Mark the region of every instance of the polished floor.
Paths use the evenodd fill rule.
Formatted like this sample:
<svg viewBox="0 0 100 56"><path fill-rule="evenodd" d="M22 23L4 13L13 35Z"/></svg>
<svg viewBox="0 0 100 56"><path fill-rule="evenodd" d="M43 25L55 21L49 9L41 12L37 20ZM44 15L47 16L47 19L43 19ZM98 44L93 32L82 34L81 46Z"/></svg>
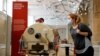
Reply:
<svg viewBox="0 0 100 56"><path fill-rule="evenodd" d="M2 44L2 45L0 45L0 56L11 56L11 55L6 55L6 53L5 52L7 51L5 50L5 45ZM94 52L94 56L100 56L100 46L99 45L96 45L94 46L94 50L95 52ZM58 56L67 56L65 55L65 48L59 48L59 51L58 51ZM73 49L72 48L70 48L70 52L69 53L70 55L69 56L74 56ZM53 54L53 51L52 51L52 54L49 55L49 56L53 56L52 54ZM33 56L32 54L31 56ZM55 56L55 55L54 56Z"/></svg>

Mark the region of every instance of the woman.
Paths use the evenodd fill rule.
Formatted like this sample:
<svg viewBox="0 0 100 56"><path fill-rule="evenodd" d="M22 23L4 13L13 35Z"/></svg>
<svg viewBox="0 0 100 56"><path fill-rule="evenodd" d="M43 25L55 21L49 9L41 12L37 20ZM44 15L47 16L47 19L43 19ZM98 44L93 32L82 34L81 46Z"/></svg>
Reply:
<svg viewBox="0 0 100 56"><path fill-rule="evenodd" d="M88 26L84 25L86 24L80 23L81 22L80 17L76 14L71 13L71 15L70 13L68 17L71 23L71 25L70 32L74 42L75 48L76 56L93 56L94 54L94 50L92 46L91 39L92 33Z"/></svg>

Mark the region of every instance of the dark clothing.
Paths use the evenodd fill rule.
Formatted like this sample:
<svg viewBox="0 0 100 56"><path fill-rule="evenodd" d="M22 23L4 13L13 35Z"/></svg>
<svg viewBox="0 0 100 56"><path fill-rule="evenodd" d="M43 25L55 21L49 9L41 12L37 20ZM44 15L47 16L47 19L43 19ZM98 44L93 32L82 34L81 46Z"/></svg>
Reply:
<svg viewBox="0 0 100 56"><path fill-rule="evenodd" d="M94 56L94 51L93 47L90 47L86 50L87 51L81 54L76 54L76 56Z"/></svg>
<svg viewBox="0 0 100 56"><path fill-rule="evenodd" d="M80 35L76 33L76 29L72 29L71 32L72 37L75 45L75 49L81 50L81 49L85 48L85 40L84 39L85 37Z"/></svg>
<svg viewBox="0 0 100 56"><path fill-rule="evenodd" d="M75 46L76 49L80 50L85 48L85 37L87 37L90 41L91 39L91 37L92 33L90 29L84 24L80 23L79 25L78 23L78 28L81 32L88 32L88 36L84 36L77 33L76 31L77 29L74 29L71 27L70 31L74 42Z"/></svg>
<svg viewBox="0 0 100 56"><path fill-rule="evenodd" d="M77 53L77 56L84 56L85 55L85 56L89 56L88 53L90 54L90 53L92 53L93 51L89 51L92 50L93 48L90 48L90 46L92 46L92 43L91 43L91 36L92 36L92 33L91 30L89 29L89 27L84 24L80 23L78 24L78 27L74 29L74 28L73 28L72 27L70 28L71 36L72 36L75 46L75 48L78 51L76 52ZM76 32L77 29L79 29L81 32L88 32L88 35L86 36L81 35ZM91 52L89 53L89 52ZM80 51L81 51L81 52ZM79 54L79 55L78 55ZM90 56L91 56L91 55Z"/></svg>

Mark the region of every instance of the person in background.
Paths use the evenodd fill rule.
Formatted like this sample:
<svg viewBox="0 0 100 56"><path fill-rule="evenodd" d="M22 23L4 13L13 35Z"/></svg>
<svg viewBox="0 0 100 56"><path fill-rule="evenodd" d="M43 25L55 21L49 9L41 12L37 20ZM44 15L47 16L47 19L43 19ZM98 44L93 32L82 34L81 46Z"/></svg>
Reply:
<svg viewBox="0 0 100 56"><path fill-rule="evenodd" d="M71 22L70 33L74 42L75 48L75 50L76 56L94 56L94 50L92 46L91 40L92 32L90 28L86 25L82 23L81 24L81 19L80 18L77 14L71 13L68 15L68 20Z"/></svg>
<svg viewBox="0 0 100 56"><path fill-rule="evenodd" d="M58 56L58 52L59 48L60 37L57 29L55 29L53 30L54 36L54 49L56 52L56 56Z"/></svg>
<svg viewBox="0 0 100 56"><path fill-rule="evenodd" d="M44 19L42 18L40 18L36 20L36 22L43 23L44 21Z"/></svg>

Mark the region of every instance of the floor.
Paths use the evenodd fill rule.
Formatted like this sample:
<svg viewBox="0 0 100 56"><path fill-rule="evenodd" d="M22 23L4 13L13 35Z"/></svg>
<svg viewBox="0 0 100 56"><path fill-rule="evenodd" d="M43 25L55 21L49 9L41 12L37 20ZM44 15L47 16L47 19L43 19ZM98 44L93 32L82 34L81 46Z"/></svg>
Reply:
<svg viewBox="0 0 100 56"><path fill-rule="evenodd" d="M6 50L5 49L5 45L0 45L0 56L6 56L6 53L5 55ZM94 48L95 54L94 52L95 55L93 56L100 56L100 46L94 46ZM63 48L59 48L58 56L66 56L65 53L65 49ZM70 49L70 56L75 56L73 54L73 50ZM52 54L49 56L54 56ZM7 56L11 56L12 55L7 55ZM32 56L33 56L33 55L32 54Z"/></svg>

